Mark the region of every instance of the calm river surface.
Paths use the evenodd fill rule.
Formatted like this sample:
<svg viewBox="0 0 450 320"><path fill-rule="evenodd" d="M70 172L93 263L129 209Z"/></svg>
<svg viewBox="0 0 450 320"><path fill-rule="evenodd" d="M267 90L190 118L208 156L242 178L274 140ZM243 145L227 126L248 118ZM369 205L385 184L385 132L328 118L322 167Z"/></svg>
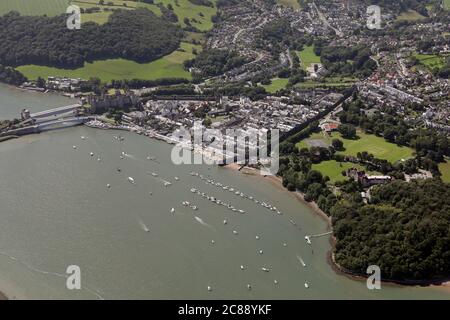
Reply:
<svg viewBox="0 0 450 320"><path fill-rule="evenodd" d="M412 298L450 299L450 291L439 288L404 287L388 285L377 291L368 291L365 282L352 280L333 271L326 259L330 246L328 237L316 238L310 246L304 240L304 235L321 233L327 230L326 222L292 196L259 177L249 177L228 169L205 166L175 166L170 160L171 146L148 138L124 132L95 130L83 126L70 129L59 130L0 143L0 290L11 298L76 299L287 299L408 299ZM31 112L72 103L69 99L58 96L24 92L0 85L0 118L16 118L23 107L31 108ZM190 175L191 170L277 207L284 215L279 215L251 201L212 185ZM78 265L81 269L81 290L66 290L66 270L69 265ZM236 213L192 193L190 188L195 188L243 210L245 214ZM197 211L182 205L185 200L199 207ZM118 141L114 136L122 135L126 140ZM135 184L128 182L128 177L134 177ZM170 181L172 185L165 187L164 181ZM150 156L157 160L146 160Z"/></svg>

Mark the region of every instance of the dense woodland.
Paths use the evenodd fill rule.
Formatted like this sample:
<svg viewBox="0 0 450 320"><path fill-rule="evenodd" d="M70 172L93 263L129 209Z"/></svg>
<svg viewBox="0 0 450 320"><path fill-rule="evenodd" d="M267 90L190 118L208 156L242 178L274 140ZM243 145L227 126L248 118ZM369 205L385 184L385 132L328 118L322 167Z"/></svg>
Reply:
<svg viewBox="0 0 450 320"><path fill-rule="evenodd" d="M13 85L20 85L27 81L27 78L13 68L0 65L0 82Z"/></svg>
<svg viewBox="0 0 450 320"><path fill-rule="evenodd" d="M0 17L0 37L2 41L0 48L0 63L4 65L15 66L30 64L45 65L57 67L72 68L82 67L84 62L112 58L123 58L133 60L137 62L149 62L176 50L179 46L183 31L178 27L158 17L145 8L137 10L116 10L110 17L107 23L100 26L94 23L85 23L80 30L69 30L66 26L66 19L64 15L50 18L43 16L38 17L22 16L15 12L10 13Z"/></svg>
<svg viewBox="0 0 450 320"><path fill-rule="evenodd" d="M195 59L186 61L184 64L185 68L189 68L193 67L197 69L195 73L197 76L204 77L215 76L220 75L232 69L239 67L248 62L248 60L243 57L239 56L236 52L216 49L211 49L213 50L204 51L197 55Z"/></svg>
<svg viewBox="0 0 450 320"><path fill-rule="evenodd" d="M410 183L396 181L387 185L375 187L372 192L373 204L360 206L355 206L343 200L332 208L331 213L333 218L334 232L337 239L336 248L336 262L346 268L359 273L365 273L368 265L376 264L381 267L383 278L405 280L440 279L450 277L450 185L436 180L429 180Z"/></svg>

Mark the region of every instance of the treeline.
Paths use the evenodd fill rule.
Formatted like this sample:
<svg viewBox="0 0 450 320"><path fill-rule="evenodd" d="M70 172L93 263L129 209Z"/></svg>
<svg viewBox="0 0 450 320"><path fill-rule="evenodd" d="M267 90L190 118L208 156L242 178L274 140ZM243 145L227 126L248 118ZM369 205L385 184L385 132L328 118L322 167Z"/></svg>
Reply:
<svg viewBox="0 0 450 320"><path fill-rule="evenodd" d="M214 3L209 0L187 0L191 3L195 5L202 6L210 7L212 8L214 7Z"/></svg>
<svg viewBox="0 0 450 320"><path fill-rule="evenodd" d="M450 185L437 180L428 180L409 183L398 181L385 185L376 187L371 191L373 204L357 206L341 201L331 209L333 219L334 231L337 240L335 258L337 263L343 267L352 271L364 274L369 265L378 265L382 273L382 277L387 279L406 280L442 279L450 277Z"/></svg>
<svg viewBox="0 0 450 320"><path fill-rule="evenodd" d="M192 67L198 70L196 70L195 74L200 77L205 77L216 76L221 75L228 71L241 66L248 62L248 59L241 56L237 53L233 51L222 50L218 49L214 49L210 50L204 51L197 55L193 60L189 60L184 62L184 67L188 69Z"/></svg>
<svg viewBox="0 0 450 320"><path fill-rule="evenodd" d="M96 60L114 58L121 58L133 60L140 63L154 60L172 52L178 48L183 33L180 28L158 17L149 10L141 8L136 10L116 10L110 17L107 23L100 26L94 23L85 23L80 30L69 30L66 26L66 16L49 17L41 16L37 17L27 16L21 16L16 11L0 17L0 37L2 41L0 48L0 63L5 65L14 66L33 64L67 68L73 68L82 67L86 61L90 62Z"/></svg>
<svg viewBox="0 0 450 320"><path fill-rule="evenodd" d="M27 78L20 72L10 67L4 66L0 64L0 82L12 85L16 85L17 86L22 84L27 81Z"/></svg>
<svg viewBox="0 0 450 320"><path fill-rule="evenodd" d="M128 79L122 80L112 80L109 87L117 89L140 89L144 87L150 88L160 86L167 86L179 84L186 84L190 82L190 81L184 78L160 78L162 79L150 80L134 79L126 80Z"/></svg>
<svg viewBox="0 0 450 320"><path fill-rule="evenodd" d="M316 50L320 49L321 60L327 70L333 74L341 74L350 76L355 74L359 77L368 77L377 67L376 62L370 58L371 54L370 48L366 46L345 47L337 46L328 46L321 48L319 45Z"/></svg>

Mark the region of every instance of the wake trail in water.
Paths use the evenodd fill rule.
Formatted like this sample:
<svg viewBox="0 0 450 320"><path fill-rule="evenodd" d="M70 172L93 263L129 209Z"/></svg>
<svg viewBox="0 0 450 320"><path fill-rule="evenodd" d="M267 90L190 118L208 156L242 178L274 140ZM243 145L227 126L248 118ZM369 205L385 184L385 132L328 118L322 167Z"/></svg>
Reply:
<svg viewBox="0 0 450 320"><path fill-rule="evenodd" d="M215 229L212 226L205 222L200 218L196 216L195 215L195 220L203 226L210 228L213 230Z"/></svg>
<svg viewBox="0 0 450 320"><path fill-rule="evenodd" d="M50 275L66 279L70 276L66 274L62 274L54 272L43 270L33 267L33 266L26 263L15 257L4 252L0 252L0 255L4 256L12 260L17 262L25 267L30 270L34 272L46 275ZM94 295L99 299L101 300L105 300L96 290L92 289L91 289L85 285L81 287L86 290L88 292Z"/></svg>
<svg viewBox="0 0 450 320"><path fill-rule="evenodd" d="M298 254L297 256L298 261L299 260L303 267L306 267L306 264L302 258L302 256L301 258Z"/></svg>
<svg viewBox="0 0 450 320"><path fill-rule="evenodd" d="M143 221L139 219L138 221L141 227L145 232L149 232L150 230Z"/></svg>

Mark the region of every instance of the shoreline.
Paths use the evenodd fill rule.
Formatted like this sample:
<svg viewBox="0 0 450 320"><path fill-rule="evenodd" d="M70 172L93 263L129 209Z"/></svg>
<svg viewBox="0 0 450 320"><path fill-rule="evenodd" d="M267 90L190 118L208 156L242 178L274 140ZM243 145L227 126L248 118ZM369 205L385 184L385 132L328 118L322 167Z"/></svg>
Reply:
<svg viewBox="0 0 450 320"><path fill-rule="evenodd" d="M224 166L226 169L237 171L243 174L262 177L276 187L285 192L287 192L296 197L298 201L310 208L317 215L327 222L327 231L332 231L332 225L331 218L325 212L321 210L315 202L308 202L304 199L304 195L298 191L292 192L286 189L282 184L282 178L278 176L260 176L257 169L246 167L239 171L240 165L235 163ZM450 279L424 280L413 280L409 281L405 280L398 280L382 279L381 283L385 285L394 285L406 287L432 287L445 290L450 291ZM331 234L329 240L331 248L327 253L327 262L337 275L345 276L346 278L357 281L367 281L367 275L363 274L359 274L346 269L337 264L334 258L334 251L336 240L333 234Z"/></svg>

